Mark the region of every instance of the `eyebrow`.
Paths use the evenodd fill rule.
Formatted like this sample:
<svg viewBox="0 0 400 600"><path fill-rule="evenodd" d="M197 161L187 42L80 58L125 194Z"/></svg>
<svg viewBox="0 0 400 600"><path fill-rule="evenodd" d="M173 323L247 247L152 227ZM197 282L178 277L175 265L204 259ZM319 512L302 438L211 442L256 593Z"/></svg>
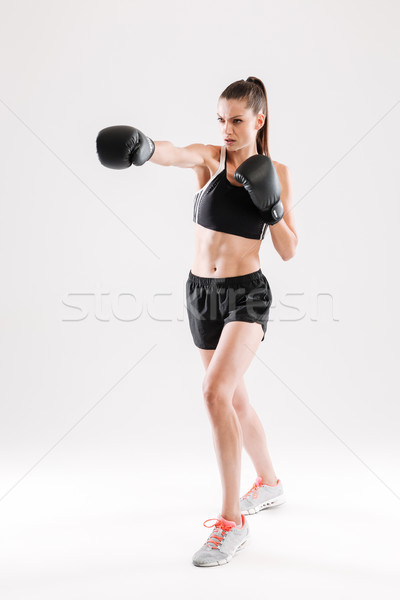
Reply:
<svg viewBox="0 0 400 600"><path fill-rule="evenodd" d="M234 117L230 117L233 118L240 117L241 116L245 116L243 115L237 115ZM218 114L220 113L216 113L217 115L221 117L222 116Z"/></svg>

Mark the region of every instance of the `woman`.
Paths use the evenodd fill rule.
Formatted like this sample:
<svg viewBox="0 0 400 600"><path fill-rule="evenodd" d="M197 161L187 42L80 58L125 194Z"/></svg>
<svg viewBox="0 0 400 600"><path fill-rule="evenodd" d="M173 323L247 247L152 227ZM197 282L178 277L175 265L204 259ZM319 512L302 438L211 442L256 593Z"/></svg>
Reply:
<svg viewBox="0 0 400 600"><path fill-rule="evenodd" d="M98 156L104 165L113 168L124 168L132 164L141 165L147 160L160 165L192 168L196 173L199 189L194 197L193 218L195 225L195 255L186 284L186 295L189 324L194 343L198 348L206 372L203 382L203 394L210 419L223 490L222 509L206 542L193 556L192 561L195 566L215 566L227 563L246 542L249 529L245 516L272 505L284 502L283 487L275 473L268 450L263 426L249 400L243 378L265 334L272 297L269 284L260 267L259 250L268 225L274 246L284 261L293 257L298 242L291 202L291 184L288 167L270 159L268 148L268 108L265 87L261 80L251 77L231 83L218 98L217 115L224 146L194 144L179 149L167 141L153 141L135 128L108 128L100 132L97 141ZM252 488L240 499L241 450L243 444L251 459L258 475Z"/></svg>

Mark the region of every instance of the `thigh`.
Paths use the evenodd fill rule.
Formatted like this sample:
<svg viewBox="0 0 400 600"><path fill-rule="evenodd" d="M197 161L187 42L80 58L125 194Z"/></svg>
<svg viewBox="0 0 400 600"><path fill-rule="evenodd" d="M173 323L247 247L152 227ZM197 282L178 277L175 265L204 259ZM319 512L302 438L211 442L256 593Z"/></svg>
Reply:
<svg viewBox="0 0 400 600"><path fill-rule="evenodd" d="M248 408L249 404L249 398L245 384L245 383L243 374L234 392L233 401L233 405L236 410L242 410ZM215 350L210 350L198 349L206 372L214 354Z"/></svg>
<svg viewBox="0 0 400 600"><path fill-rule="evenodd" d="M261 336L262 330L259 323L251 323L243 321L232 321L225 325L223 329L217 346L209 362L203 384L204 390L211 390L215 391L222 388L229 397L232 397L241 380L251 363L255 355L261 341Z"/></svg>
<svg viewBox="0 0 400 600"><path fill-rule="evenodd" d="M209 365L215 351L214 349L203 349L199 348L200 355L206 372Z"/></svg>

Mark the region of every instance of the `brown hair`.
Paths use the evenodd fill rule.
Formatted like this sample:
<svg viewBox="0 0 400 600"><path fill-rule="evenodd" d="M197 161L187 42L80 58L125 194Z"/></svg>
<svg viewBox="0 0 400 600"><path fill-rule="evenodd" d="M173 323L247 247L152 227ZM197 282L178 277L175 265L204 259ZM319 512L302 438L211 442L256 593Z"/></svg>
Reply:
<svg viewBox="0 0 400 600"><path fill-rule="evenodd" d="M270 158L268 147L268 124L269 126L267 96L265 87L262 81L255 77L248 77L247 80L241 79L230 84L221 94L220 98L239 100L247 99L246 108L251 108L256 116L261 111L265 116L264 124L257 132L257 139L256 137L257 151L260 154L265 154Z"/></svg>

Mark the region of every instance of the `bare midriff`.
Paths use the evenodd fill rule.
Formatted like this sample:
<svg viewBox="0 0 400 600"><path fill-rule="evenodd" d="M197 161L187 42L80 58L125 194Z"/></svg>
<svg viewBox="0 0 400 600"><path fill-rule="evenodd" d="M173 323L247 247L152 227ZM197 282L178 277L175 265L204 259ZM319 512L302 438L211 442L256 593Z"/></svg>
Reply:
<svg viewBox="0 0 400 600"><path fill-rule="evenodd" d="M195 254L191 269L193 274L202 277L231 277L243 275L256 271L260 269L259 250L262 240L245 238L240 236L212 230L204 227L194 222L195 246Z"/></svg>

